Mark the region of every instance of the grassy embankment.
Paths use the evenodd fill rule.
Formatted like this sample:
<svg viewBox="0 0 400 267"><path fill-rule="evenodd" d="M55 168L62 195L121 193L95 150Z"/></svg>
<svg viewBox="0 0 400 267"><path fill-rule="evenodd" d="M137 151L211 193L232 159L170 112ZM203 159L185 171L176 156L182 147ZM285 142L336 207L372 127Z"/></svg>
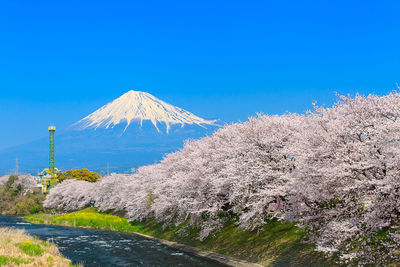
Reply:
<svg viewBox="0 0 400 267"><path fill-rule="evenodd" d="M20 194L14 194L0 186L0 215L18 215L20 216L32 214L43 211L42 203L45 198L45 195L38 193L28 193L24 195Z"/></svg>
<svg viewBox="0 0 400 267"><path fill-rule="evenodd" d="M0 228L0 266L73 266L70 260L65 258L59 253L58 248L54 245L44 241L38 240L26 234L21 230L13 230L6 228Z"/></svg>
<svg viewBox="0 0 400 267"><path fill-rule="evenodd" d="M125 232L135 232L144 234L158 238L172 241L191 246L201 249L235 257L250 261L259 263L266 266L280 265L301 266L326 266L333 265L331 261L324 259L323 255L313 252L313 245L307 245L302 242L305 238L305 234L291 223L278 222L274 220L267 223L262 231L258 233L240 229L232 223L227 223L217 234L202 241L197 240L199 230L192 227L188 228L185 235L177 233L184 225L163 228L161 224L154 221L143 222L128 222L126 218L120 217L115 215L100 213L93 208L88 208L81 211L60 215L38 214L24 218L32 223L51 224L78 227L85 227L97 229Z"/></svg>
<svg viewBox="0 0 400 267"><path fill-rule="evenodd" d="M41 212L44 210L42 204L43 200L45 199L45 195L38 192L34 192L30 190L26 190L22 184L18 184L19 177L11 175L5 184L0 185L0 215L26 215Z"/></svg>

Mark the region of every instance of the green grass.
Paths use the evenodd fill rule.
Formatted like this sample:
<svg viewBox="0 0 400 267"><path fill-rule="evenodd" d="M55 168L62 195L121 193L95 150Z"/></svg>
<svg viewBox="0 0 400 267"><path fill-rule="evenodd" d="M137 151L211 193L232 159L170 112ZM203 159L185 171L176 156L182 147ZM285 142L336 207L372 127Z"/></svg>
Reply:
<svg viewBox="0 0 400 267"><path fill-rule="evenodd" d="M0 266L5 266L10 264L8 263L14 263L15 265L28 264L34 261L34 259L28 258L30 259L25 259L21 257L14 257L2 255L0 255Z"/></svg>
<svg viewBox="0 0 400 267"><path fill-rule="evenodd" d="M21 249L21 251L30 256L39 256L43 255L44 251L44 250L39 244L35 244L30 241L26 241L23 243L18 243L14 245Z"/></svg>
<svg viewBox="0 0 400 267"><path fill-rule="evenodd" d="M25 217L26 219L32 222L41 223L41 224L45 223L45 220L43 218L32 216L28 216L30 217Z"/></svg>
<svg viewBox="0 0 400 267"><path fill-rule="evenodd" d="M2 266L8 263L8 256L6 256L0 255L0 266Z"/></svg>
<svg viewBox="0 0 400 267"><path fill-rule="evenodd" d="M167 240L173 241L201 249L235 257L258 263L267 266L333 266L333 259L325 259L323 255L314 251L312 245L304 244L305 234L292 223L274 220L268 221L264 228L257 232L243 230L239 228L231 221L225 224L223 228L214 235L202 241L198 240L199 229L192 227L186 227L185 235L177 232L186 225L184 224L177 226L171 225L168 227L163 227L163 225L152 220L145 222L128 222L126 218L110 214L99 213L93 208L88 208L81 211L60 215L38 214L24 218L31 222L91 228L124 232L136 232Z"/></svg>
<svg viewBox="0 0 400 267"><path fill-rule="evenodd" d="M54 245L31 236L27 235L23 230L19 230L7 228L0 228L0 266L50 266L70 266L71 261L63 257L59 252L58 248Z"/></svg>

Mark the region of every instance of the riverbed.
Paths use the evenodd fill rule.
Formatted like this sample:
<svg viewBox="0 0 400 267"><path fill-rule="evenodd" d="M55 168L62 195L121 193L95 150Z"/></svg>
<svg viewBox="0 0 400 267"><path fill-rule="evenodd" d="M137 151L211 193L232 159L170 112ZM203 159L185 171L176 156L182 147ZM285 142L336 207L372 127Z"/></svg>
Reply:
<svg viewBox="0 0 400 267"><path fill-rule="evenodd" d="M225 266L207 260L189 255L156 242L134 234L88 229L49 225L43 225L31 224L18 217L10 216L0 216L0 227L23 229L30 235L34 235L43 240L51 242L57 245L61 253L75 264L79 263L86 267L111 266L212 266Z"/></svg>

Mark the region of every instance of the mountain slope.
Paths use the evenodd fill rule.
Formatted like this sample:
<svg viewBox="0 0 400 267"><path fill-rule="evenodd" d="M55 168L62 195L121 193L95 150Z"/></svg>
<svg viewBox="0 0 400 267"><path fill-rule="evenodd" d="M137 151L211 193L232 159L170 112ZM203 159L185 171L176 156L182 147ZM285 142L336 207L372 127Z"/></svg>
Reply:
<svg viewBox="0 0 400 267"><path fill-rule="evenodd" d="M150 94L143 92L130 91L102 107L76 123L66 130L58 129L55 134L55 163L57 168L64 170L81 168L85 167L106 174L108 164L111 172L127 172L134 168L159 161L165 153L173 152L182 147L185 140L190 139L197 139L212 133L219 127L214 121L201 118L189 112L160 100ZM37 141L0 151L0 173L9 173L14 169L16 156L19 158L21 172L22 171L34 174L48 165L48 136Z"/></svg>

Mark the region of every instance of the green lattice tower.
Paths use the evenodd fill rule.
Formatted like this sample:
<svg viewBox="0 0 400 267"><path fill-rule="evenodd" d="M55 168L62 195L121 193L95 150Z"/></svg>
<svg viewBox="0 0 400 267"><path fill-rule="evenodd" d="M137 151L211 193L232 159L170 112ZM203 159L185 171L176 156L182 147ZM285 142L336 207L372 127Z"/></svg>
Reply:
<svg viewBox="0 0 400 267"><path fill-rule="evenodd" d="M50 136L49 151L49 170L53 172L54 174L55 170L54 147L54 134L56 130L56 127L54 126L49 126L48 128Z"/></svg>

